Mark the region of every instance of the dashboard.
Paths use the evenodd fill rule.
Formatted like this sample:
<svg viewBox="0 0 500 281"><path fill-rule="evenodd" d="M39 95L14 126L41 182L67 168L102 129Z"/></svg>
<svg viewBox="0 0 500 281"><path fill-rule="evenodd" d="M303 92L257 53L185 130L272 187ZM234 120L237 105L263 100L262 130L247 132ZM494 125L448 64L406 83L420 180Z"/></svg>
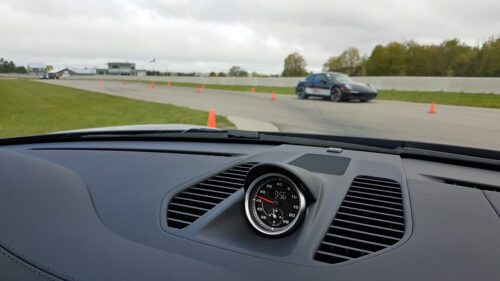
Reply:
<svg viewBox="0 0 500 281"><path fill-rule="evenodd" d="M402 157L398 155L309 146L177 141L81 141L7 145L0 148L0 280L337 280L496 280L500 278L498 259L500 251L500 173L496 171Z"/></svg>

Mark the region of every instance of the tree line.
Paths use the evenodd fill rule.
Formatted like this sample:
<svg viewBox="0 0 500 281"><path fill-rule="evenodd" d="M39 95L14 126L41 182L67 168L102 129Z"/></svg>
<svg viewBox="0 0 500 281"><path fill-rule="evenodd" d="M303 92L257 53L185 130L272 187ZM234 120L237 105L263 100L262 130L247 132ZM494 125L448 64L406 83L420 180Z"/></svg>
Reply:
<svg viewBox="0 0 500 281"><path fill-rule="evenodd" d="M377 45L372 51L370 56L361 56L358 49L354 47L350 47L337 56L330 57L323 65L323 71L332 71L345 73L354 76L362 75L373 76L456 76L479 77L500 77L500 38L491 38L478 47L469 46L456 39L446 40L439 44L422 45L414 41L410 41L402 43L392 42L385 45ZM295 52L285 58L282 76L303 76L307 75L305 58L299 54Z"/></svg>
<svg viewBox="0 0 500 281"><path fill-rule="evenodd" d="M339 55L328 58L323 65L322 71L342 72L352 76L366 75L371 76L454 76L477 77L500 77L500 39L492 37L479 46L470 46L456 39L446 40L439 44L420 44L414 41L402 42L392 42L385 45L376 45L369 56L362 56L357 48L349 47ZM284 68L280 76L301 77L311 74L306 69L307 63L301 54L295 52L288 55L284 61ZM254 72L250 74L241 67L235 65L230 68L228 72L210 72L208 76L217 77L249 77L266 77L270 76L275 77L279 75L265 75ZM27 70L24 66L16 66L13 62L0 58L0 73L14 72L26 74ZM147 75L170 75L175 74L170 72L148 71ZM196 72L188 73L177 72L176 76L197 76Z"/></svg>
<svg viewBox="0 0 500 281"><path fill-rule="evenodd" d="M2 58L0 58L0 73L27 73L27 69L23 66L16 66L14 62L5 60Z"/></svg>

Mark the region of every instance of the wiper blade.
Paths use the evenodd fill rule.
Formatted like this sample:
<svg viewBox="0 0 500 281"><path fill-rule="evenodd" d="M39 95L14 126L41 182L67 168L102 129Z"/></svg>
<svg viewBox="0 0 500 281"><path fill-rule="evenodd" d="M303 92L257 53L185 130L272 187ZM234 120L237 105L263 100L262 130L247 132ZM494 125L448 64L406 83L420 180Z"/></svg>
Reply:
<svg viewBox="0 0 500 281"><path fill-rule="evenodd" d="M259 141L259 133L251 131L213 129L207 128L194 128L185 130L155 130L105 131L87 131L55 133L40 135L28 136L0 139L0 145L45 142L83 141L94 140L160 140L164 139L209 140L232 140L230 139L242 140Z"/></svg>

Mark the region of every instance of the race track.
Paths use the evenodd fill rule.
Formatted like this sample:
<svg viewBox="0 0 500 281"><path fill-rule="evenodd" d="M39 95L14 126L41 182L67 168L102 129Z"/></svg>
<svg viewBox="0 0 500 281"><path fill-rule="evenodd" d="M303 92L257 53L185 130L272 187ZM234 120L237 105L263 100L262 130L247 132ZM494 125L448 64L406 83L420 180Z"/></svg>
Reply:
<svg viewBox="0 0 500 281"><path fill-rule="evenodd" d="M295 95L276 95L276 100L271 101L271 94L201 89L197 94L194 88L157 86L152 90L149 84L127 83L124 87L120 81L105 81L101 83L95 80L50 80L43 82L125 97L149 101L179 105L202 110L214 109L217 114L242 117L271 122L282 131L328 134L410 140L450 144L495 149L500 149L500 109L495 109L455 106L436 105L436 114L428 114L429 104L375 100L368 103L350 102L335 103L313 98L306 100L299 100Z"/></svg>

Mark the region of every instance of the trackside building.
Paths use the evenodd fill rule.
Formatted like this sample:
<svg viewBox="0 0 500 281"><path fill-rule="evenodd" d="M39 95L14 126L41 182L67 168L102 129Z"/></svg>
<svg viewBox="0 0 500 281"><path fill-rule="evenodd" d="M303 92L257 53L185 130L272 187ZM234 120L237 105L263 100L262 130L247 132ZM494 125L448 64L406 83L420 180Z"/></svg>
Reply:
<svg viewBox="0 0 500 281"><path fill-rule="evenodd" d="M107 75L117 75L132 76L136 76L137 74L135 63L121 62L109 62L108 65Z"/></svg>

